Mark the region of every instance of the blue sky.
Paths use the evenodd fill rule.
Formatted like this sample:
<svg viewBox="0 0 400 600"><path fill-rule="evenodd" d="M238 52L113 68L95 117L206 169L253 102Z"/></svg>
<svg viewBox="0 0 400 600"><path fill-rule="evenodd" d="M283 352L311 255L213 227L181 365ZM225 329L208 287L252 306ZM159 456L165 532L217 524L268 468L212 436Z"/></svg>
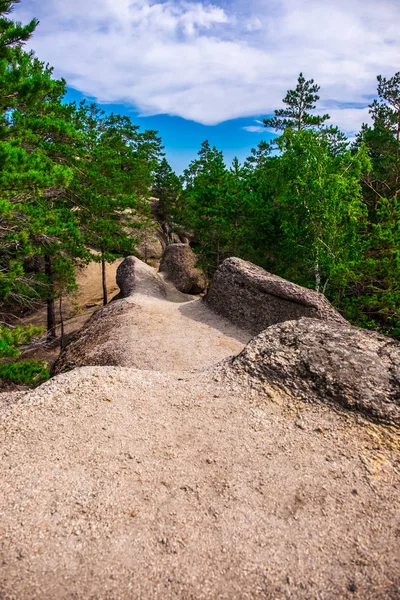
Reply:
<svg viewBox="0 0 400 600"><path fill-rule="evenodd" d="M235 156L242 162L249 156L251 148L255 147L262 139L268 140L273 136L265 128L260 126L259 119L242 118L223 122L217 125L209 126L179 117L166 115L142 116L133 108L120 104L106 104L101 107L107 112L113 112L130 116L133 122L143 129L155 129L160 133L168 160L175 171L180 174L196 156L203 141L208 139L211 144L224 151L225 160L229 165ZM79 101L85 98L83 94L70 88L66 97L67 101ZM246 130L247 125L261 130L254 133ZM89 98L90 101L96 98Z"/></svg>
<svg viewBox="0 0 400 600"><path fill-rule="evenodd" d="M14 14L21 21L37 16L41 23L30 44L40 59L54 66L56 75L64 77L69 85L71 98L90 97L103 104L105 109L131 115L134 121L144 127L160 130L171 165L180 172L196 154L204 138L224 150L228 163L236 155L243 160L263 137L269 137L258 120L280 106L286 90L294 87L300 70L308 78L313 77L321 87L319 111L331 113L332 121L351 136L368 118L368 104L376 89L376 75L391 76L400 69L400 39L398 35L400 4L398 0L305 0L100 0L23 0Z"/></svg>

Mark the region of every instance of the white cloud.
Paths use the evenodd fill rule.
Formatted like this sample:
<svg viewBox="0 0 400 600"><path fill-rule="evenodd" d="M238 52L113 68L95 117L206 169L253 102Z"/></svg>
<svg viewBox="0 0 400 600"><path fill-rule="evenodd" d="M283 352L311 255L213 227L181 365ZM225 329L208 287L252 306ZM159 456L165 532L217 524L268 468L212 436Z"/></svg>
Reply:
<svg viewBox="0 0 400 600"><path fill-rule="evenodd" d="M243 127L244 130L251 133L264 133L267 131L265 127L263 126L257 125L259 126L247 126Z"/></svg>
<svg viewBox="0 0 400 600"><path fill-rule="evenodd" d="M326 108L331 117L328 124L336 125L342 130L350 133L354 131L354 123L366 123L370 122L369 107L363 108ZM321 114L326 111L316 111Z"/></svg>
<svg viewBox="0 0 400 600"><path fill-rule="evenodd" d="M251 133L263 133L266 131L265 128L258 126L247 126L243 127L243 129Z"/></svg>
<svg viewBox="0 0 400 600"><path fill-rule="evenodd" d="M262 30L262 21L257 17L253 17L246 22L245 29L250 32Z"/></svg>
<svg viewBox="0 0 400 600"><path fill-rule="evenodd" d="M37 15L42 22L31 43L39 57L55 66L57 75L64 76L70 85L102 102L123 102L134 106L144 115L166 113L209 124L239 117L269 114L279 107L286 90L294 87L300 70L308 78L313 77L321 86L321 108L344 103L368 104L366 97L376 91L376 74L391 76L399 69L400 41L397 30L400 19L400 3L390 0L381 0L378 6L375 0L300 0L233 0L221 7L204 1L164 0L70 0L23 0L16 14L23 20ZM369 114L365 109L331 109L332 121L352 133Z"/></svg>

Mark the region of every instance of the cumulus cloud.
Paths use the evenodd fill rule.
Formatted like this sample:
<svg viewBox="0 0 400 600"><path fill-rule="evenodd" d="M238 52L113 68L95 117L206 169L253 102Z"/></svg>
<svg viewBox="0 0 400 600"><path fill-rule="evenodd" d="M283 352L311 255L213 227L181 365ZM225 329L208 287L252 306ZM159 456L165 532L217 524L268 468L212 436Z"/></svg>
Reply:
<svg viewBox="0 0 400 600"><path fill-rule="evenodd" d="M134 107L143 115L163 114L176 115L210 125L239 117L270 114L279 106L286 90L294 87L300 70L308 78L313 77L321 86L321 110L334 105L331 122L352 133L369 116L365 108L376 89L376 74L393 75L399 68L400 41L397 30L400 19L400 3L389 0L381 0L378 6L375 0L301 0L214 0L214 4L204 1L166 0L90 0L31 0L22 2L16 14L22 21L36 15L42 22L31 43L39 57L55 66L57 75L64 76L72 87L105 103L125 103ZM348 108L349 103L357 104L357 108Z"/></svg>

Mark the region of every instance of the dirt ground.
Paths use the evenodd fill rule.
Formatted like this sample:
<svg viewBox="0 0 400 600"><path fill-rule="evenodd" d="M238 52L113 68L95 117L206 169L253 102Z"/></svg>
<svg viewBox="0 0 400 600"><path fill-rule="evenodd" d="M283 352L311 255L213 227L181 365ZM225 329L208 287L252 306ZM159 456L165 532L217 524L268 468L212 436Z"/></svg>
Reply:
<svg viewBox="0 0 400 600"><path fill-rule="evenodd" d="M96 310L103 305L102 276L101 267L99 263L92 262L77 273L77 282L78 288L76 292L63 299L62 308L62 314L64 322L66 343L72 335L81 329L85 323ZM44 338L24 352L23 357L27 359L48 361L50 366L60 353L60 340L49 346ZM111 299L120 292L116 282L116 272L123 259L120 259L111 264L107 264L106 269L108 294ZM29 314L22 319L21 324L31 324L45 328L47 323L46 306L45 306ZM59 308L57 305L57 336L61 335Z"/></svg>
<svg viewBox="0 0 400 600"><path fill-rule="evenodd" d="M249 335L217 317L195 299L182 303L135 296L123 330L117 329L112 342L125 362L120 366L86 366L61 375L29 393L0 394L0 600L120 600L143 599L384 600L400 600L400 455L397 430L371 423L354 414L338 412L329 407L288 398L267 387L263 392L254 390L232 372L227 361L216 367L211 365L242 349Z"/></svg>

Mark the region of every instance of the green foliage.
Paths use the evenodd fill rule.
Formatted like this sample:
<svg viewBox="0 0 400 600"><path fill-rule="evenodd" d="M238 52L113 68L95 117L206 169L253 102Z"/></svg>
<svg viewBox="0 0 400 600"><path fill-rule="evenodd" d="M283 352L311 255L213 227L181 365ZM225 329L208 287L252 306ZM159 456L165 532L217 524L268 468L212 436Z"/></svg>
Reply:
<svg viewBox="0 0 400 600"><path fill-rule="evenodd" d="M19 385L36 386L46 381L50 378L50 372L44 363L36 361L20 361L22 362L17 362L5 364L0 364L0 379Z"/></svg>
<svg viewBox="0 0 400 600"><path fill-rule="evenodd" d="M364 125L358 138L357 145L364 144L367 148L373 168L362 178L364 200L368 214L368 221L364 262L357 271L356 283L342 301L354 321L362 325L368 325L395 336L400 336L400 72L388 79L378 76L378 99L374 100L370 107L370 111L373 121L372 127Z"/></svg>
<svg viewBox="0 0 400 600"><path fill-rule="evenodd" d="M275 118L265 120L265 124L283 133L272 143L261 142L242 168L236 160L230 170L226 168L221 152L204 142L197 159L190 164L183 177L184 189L176 205L177 218L193 233L202 262L210 274L223 259L232 254L250 260L292 281L323 292L355 324L380 330L394 336L400 336L400 73L389 79L378 77L378 99L371 104L373 127L363 126L356 145L351 148L346 136L336 128L323 126L329 115L316 116L309 111L315 110L319 88L312 80L307 81L300 75L296 89L289 91L284 100L286 107L275 112Z"/></svg>
<svg viewBox="0 0 400 600"><path fill-rule="evenodd" d="M79 221L83 231L84 247L98 251L103 267L103 282L104 304L108 303L105 278L105 262L113 261L119 256L135 253L135 241L133 230L141 226L148 217L149 207L146 201L153 181L153 174L158 165L159 157L161 153L161 142L154 131L139 132L139 128L133 125L130 118L112 114L108 116L94 104L87 105L84 101L78 108L76 116L77 129L82 133L79 148L79 174L71 185L75 198L79 198Z"/></svg>
<svg viewBox="0 0 400 600"><path fill-rule="evenodd" d="M316 108L316 103L319 99L318 91L320 87L314 83L313 79L306 81L302 73L300 73L295 90L289 90L283 101L287 108L275 110L275 117L268 119L264 119L264 125L278 131L283 131L288 128L295 129L299 131L308 128L320 128L325 121L330 117L326 114L322 116L312 114L307 112Z"/></svg>
<svg viewBox="0 0 400 600"><path fill-rule="evenodd" d="M30 343L33 338L43 333L42 328L34 327L35 326L16 327L12 328L4 325L0 326L0 360L7 358L17 358L21 354L19 347Z"/></svg>
<svg viewBox="0 0 400 600"><path fill-rule="evenodd" d="M197 159L190 164L183 176L184 190L176 207L176 211L178 218L187 229L194 232L200 255L200 262L210 276L215 269L226 257L232 254L240 255L243 243L243 236L246 236L249 211L249 186L246 179L246 170L235 160L231 169L227 169L221 152L214 148L207 141L202 144Z"/></svg>
<svg viewBox="0 0 400 600"><path fill-rule="evenodd" d="M128 229L144 223L148 211L145 201L149 193L161 153L160 140L154 131L139 132L127 116L107 115L94 105L64 104L66 82L53 79L53 70L24 49L24 43L29 40L37 25L36 19L25 26L12 21L9 16L16 2L0 1L0 303L6 311L18 304L30 305L33 300L46 300L48 308L48 338L55 337L55 300L74 289L76 268L94 258L93 250L99 250L103 264L119 256L134 252L135 241ZM37 269L26 269L27 259L34 259Z"/></svg>
<svg viewBox="0 0 400 600"><path fill-rule="evenodd" d="M33 338L43 333L43 329L37 327L29 326L12 328L7 326L0 326L0 379L17 384L24 385L37 385L48 379L50 375L48 370L44 363L36 361L29 361L13 362L21 356L21 347L29 344Z"/></svg>
<svg viewBox="0 0 400 600"><path fill-rule="evenodd" d="M152 188L153 193L159 200L157 211L157 217L161 222L166 223L172 220L176 203L182 191L182 184L178 176L174 173L165 157L160 162L155 171L153 189Z"/></svg>
<svg viewBox="0 0 400 600"><path fill-rule="evenodd" d="M281 154L278 167L275 171L276 182L272 205L275 212L273 217L279 228L279 240L275 247L279 254L280 271L290 278L319 291L326 290L328 285L342 282L345 276L362 257L362 239L359 234L362 229L365 212L361 195L360 176L370 167L364 147L355 154L348 152L336 156L331 153L329 142L324 134L318 134L309 130L295 131L288 129L278 141Z"/></svg>

